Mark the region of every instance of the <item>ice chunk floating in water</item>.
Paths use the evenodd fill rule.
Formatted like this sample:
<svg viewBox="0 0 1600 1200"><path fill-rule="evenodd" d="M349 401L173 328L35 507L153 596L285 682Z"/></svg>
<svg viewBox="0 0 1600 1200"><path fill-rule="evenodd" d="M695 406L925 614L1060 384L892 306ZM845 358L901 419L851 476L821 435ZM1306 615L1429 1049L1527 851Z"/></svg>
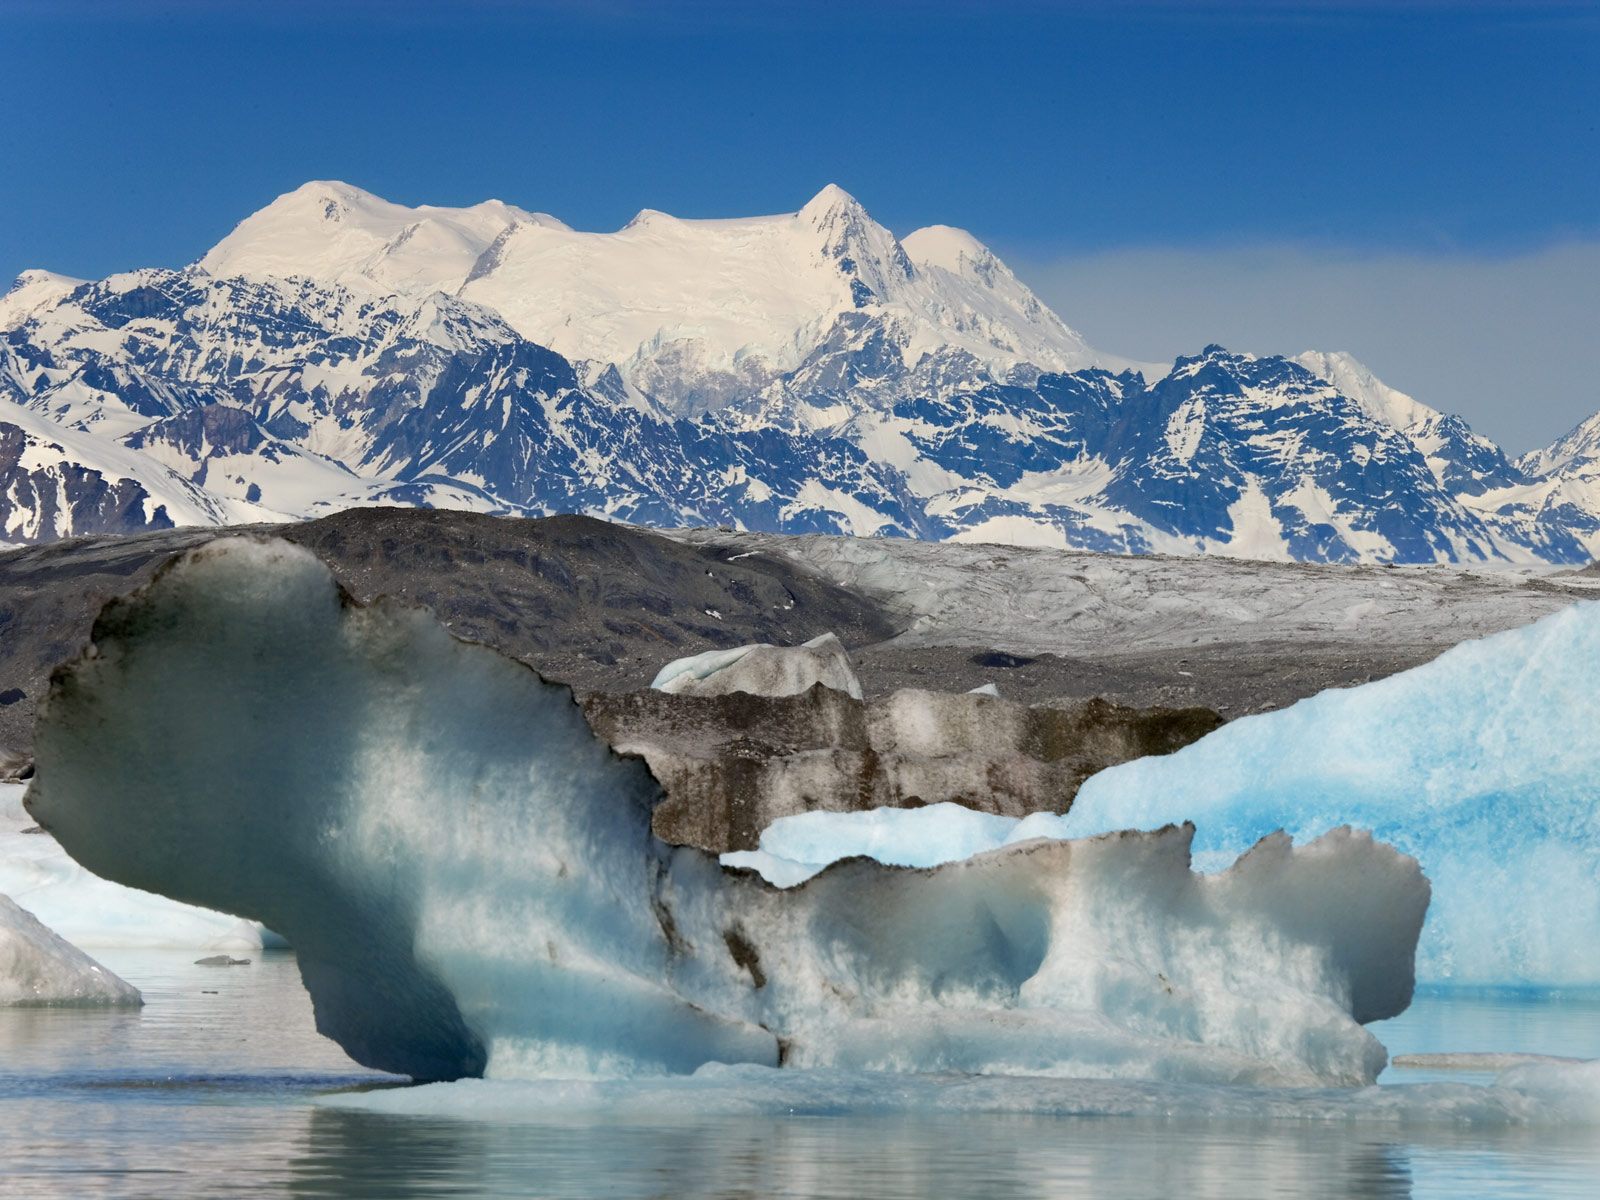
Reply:
<svg viewBox="0 0 1600 1200"><path fill-rule="evenodd" d="M0 894L0 1006L49 1005L91 1006L138 1006L143 1002L138 991L50 930L9 898Z"/></svg>
<svg viewBox="0 0 1600 1200"><path fill-rule="evenodd" d="M661 669L650 686L673 694L713 696L739 692L775 697L799 695L819 683L861 700L864 695L845 648L834 633L826 633L797 647L754 644L703 653L675 660Z"/></svg>
<svg viewBox="0 0 1600 1200"><path fill-rule="evenodd" d="M1240 719L1167 758L1147 758L1106 770L1086 781L1062 827L1074 837L1121 828L1155 828L1178 818L1196 822L1199 860L1224 861L1275 828L1304 839L1349 822L1419 859L1435 890L1417 966L1422 978L1487 983L1600 984L1600 606L1583 602L1529 626L1458 646L1422 667L1353 689L1329 691L1277 712Z"/></svg>
<svg viewBox="0 0 1600 1200"><path fill-rule="evenodd" d="M264 922L293 943L322 1028L361 1062L425 1078L621 1076L691 1072L712 1061L878 1070L1019 1073L1274 1084L1371 1081L1386 1055L1360 1023L1399 1013L1411 998L1413 951L1428 897L1415 862L1346 829L1299 848L1272 836L1215 877L1191 872L1189 826L1078 841L1032 841L925 872L845 861L790 892L652 838L649 813L662 794L642 760L619 757L591 733L569 691L488 648L455 640L427 614L390 602L355 606L311 554L279 542L222 540L192 552L100 615L91 652L57 675L39 721L30 809L84 865L110 878Z"/></svg>
<svg viewBox="0 0 1600 1200"><path fill-rule="evenodd" d="M959 861L1010 843L1022 822L1017 818L979 812L955 803L944 802L911 809L881 807L859 812L807 812L779 818L762 830L757 851L731 851L719 856L724 865L755 870L776 887L791 887L815 875L833 863L852 857L866 857L890 865L926 868ZM1031 836L1050 836L1041 830Z"/></svg>

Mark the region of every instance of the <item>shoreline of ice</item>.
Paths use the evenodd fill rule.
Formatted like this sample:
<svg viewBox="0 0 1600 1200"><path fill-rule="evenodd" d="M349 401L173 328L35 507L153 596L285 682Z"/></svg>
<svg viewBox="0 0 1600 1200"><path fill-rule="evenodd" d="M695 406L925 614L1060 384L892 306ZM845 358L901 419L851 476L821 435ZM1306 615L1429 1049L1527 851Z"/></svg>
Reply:
<svg viewBox="0 0 1600 1200"><path fill-rule="evenodd" d="M911 1074L710 1064L690 1075L626 1080L470 1080L323 1094L317 1105L389 1115L497 1122L555 1123L575 1116L632 1119L696 1119L738 1116L846 1116L872 1114L1001 1114L1058 1117L1136 1118L1213 1123L1274 1122L1359 1124L1391 1127L1448 1126L1483 1128L1600 1124L1600 1061L1575 1064L1524 1066L1504 1073L1491 1085L1452 1083L1385 1084L1356 1088L1280 1088L1237 1085L1015 1076Z"/></svg>

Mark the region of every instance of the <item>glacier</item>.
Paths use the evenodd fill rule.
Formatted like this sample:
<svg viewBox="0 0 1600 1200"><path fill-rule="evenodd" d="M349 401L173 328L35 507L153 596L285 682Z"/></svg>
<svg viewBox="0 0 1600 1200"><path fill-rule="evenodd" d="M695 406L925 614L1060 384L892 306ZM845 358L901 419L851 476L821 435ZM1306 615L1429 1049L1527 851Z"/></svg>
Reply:
<svg viewBox="0 0 1600 1200"><path fill-rule="evenodd" d="M0 894L0 1006L138 1006L143 1002L139 992L40 922L36 916L16 904L11 898Z"/></svg>
<svg viewBox="0 0 1600 1200"><path fill-rule="evenodd" d="M1414 860L1345 827L1300 846L1274 833L1216 875L1191 870L1192 825L1074 840L1032 840L927 871L848 861L787 892L650 835L651 810L663 793L641 759L617 754L591 731L569 690L484 646L455 639L428 614L389 599L357 605L311 554L277 540L225 539L189 552L100 615L89 650L58 672L41 712L28 810L80 863L106 878L264 923L291 941L319 1026L359 1062L426 1080L686 1076L715 1063L851 1071L1040 1075L1285 1086L1371 1083L1387 1057L1364 1023L1400 1013L1411 1000L1413 954L1430 893Z"/></svg>
<svg viewBox="0 0 1600 1200"><path fill-rule="evenodd" d="M1561 985L1600 983L1600 706L1594 687L1594 664L1600 661L1600 604L1581 602L1529 625L1456 646L1428 664L1357 688L1327 691L1281 711L1241 718L1172 755L1118 765L1086 780L1058 832L1079 838L1109 829L1157 828L1176 818L1195 822L1197 861L1219 865L1263 835L1281 828L1301 839L1354 822L1420 861L1435 890L1420 948L1418 970L1423 979L1468 983Z"/></svg>

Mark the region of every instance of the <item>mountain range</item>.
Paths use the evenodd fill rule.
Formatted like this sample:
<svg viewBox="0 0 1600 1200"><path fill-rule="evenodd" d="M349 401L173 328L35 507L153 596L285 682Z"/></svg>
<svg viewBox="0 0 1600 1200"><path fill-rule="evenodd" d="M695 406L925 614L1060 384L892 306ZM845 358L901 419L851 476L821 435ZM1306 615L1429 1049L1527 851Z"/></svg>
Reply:
<svg viewBox="0 0 1600 1200"><path fill-rule="evenodd" d="M1210 345L1167 366L1133 362L1095 351L970 233L939 225L896 238L839 187L827 187L796 213L736 220L684 220L647 209L615 233L577 232L553 217L492 201L466 208L401 207L339 182L312 182L273 201L185 269L141 269L90 282L29 270L0 301L0 541L15 543L179 525L301 519L359 505L399 504L532 514L574 510L652 526L696 525L1334 562L1589 562L1600 548L1600 413L1553 446L1513 461L1461 421L1388 387L1348 354L1249 355Z"/></svg>

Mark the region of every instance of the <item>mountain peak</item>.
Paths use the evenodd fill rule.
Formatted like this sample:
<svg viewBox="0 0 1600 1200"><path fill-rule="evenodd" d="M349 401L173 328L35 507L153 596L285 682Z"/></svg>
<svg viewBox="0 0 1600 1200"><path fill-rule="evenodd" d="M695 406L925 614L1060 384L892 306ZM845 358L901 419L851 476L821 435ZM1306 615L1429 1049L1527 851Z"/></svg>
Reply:
<svg viewBox="0 0 1600 1200"><path fill-rule="evenodd" d="M931 225L916 230L904 237L902 243L908 255L916 265L938 267L958 275L967 273L967 267L980 268L996 260L992 251L967 230L946 225Z"/></svg>
<svg viewBox="0 0 1600 1200"><path fill-rule="evenodd" d="M853 216L866 217L866 211L857 199L837 184L829 183L799 210L799 218L817 226L841 216Z"/></svg>
<svg viewBox="0 0 1600 1200"><path fill-rule="evenodd" d="M86 281L44 270L28 269L19 274L9 290L0 295L0 330L19 323L38 310L68 295Z"/></svg>
<svg viewBox="0 0 1600 1200"><path fill-rule="evenodd" d="M651 208L642 208L635 215L623 228L627 230L671 223L681 223L680 219L663 211Z"/></svg>
<svg viewBox="0 0 1600 1200"><path fill-rule="evenodd" d="M313 180L281 196L247 218L198 261L198 266L214 276L301 277L332 281L361 290L408 293L457 290L492 246L510 229L524 224L566 230L562 222L491 199L465 208L399 205L340 180Z"/></svg>
<svg viewBox="0 0 1600 1200"><path fill-rule="evenodd" d="M1355 401L1371 417L1402 431L1414 428L1442 416L1438 411L1383 383L1370 369L1346 351L1324 352L1307 351L1294 356L1292 360Z"/></svg>
<svg viewBox="0 0 1600 1200"><path fill-rule="evenodd" d="M328 179L324 180L311 180L279 196L274 204L296 200L308 200L313 201L336 200L352 204L389 203L375 194L345 181Z"/></svg>

